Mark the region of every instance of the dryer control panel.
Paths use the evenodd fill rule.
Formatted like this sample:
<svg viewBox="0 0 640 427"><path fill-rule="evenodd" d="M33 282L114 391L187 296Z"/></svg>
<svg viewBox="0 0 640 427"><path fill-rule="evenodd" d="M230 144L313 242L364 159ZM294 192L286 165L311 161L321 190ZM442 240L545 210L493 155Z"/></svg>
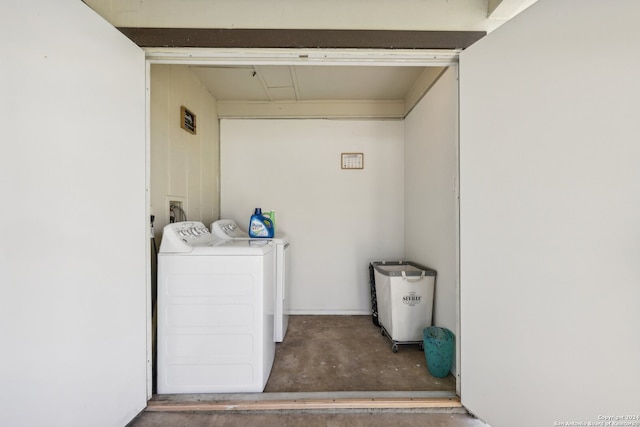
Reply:
<svg viewBox="0 0 640 427"><path fill-rule="evenodd" d="M208 246L212 244L215 238L204 225L203 223L194 221L186 221L168 224L164 227L162 241L160 248L160 253L182 253L191 252L194 247L204 246Z"/></svg>
<svg viewBox="0 0 640 427"><path fill-rule="evenodd" d="M249 238L248 233L243 231L237 224L234 220L230 219L222 219L212 223L211 228L212 233L218 238L222 239Z"/></svg>

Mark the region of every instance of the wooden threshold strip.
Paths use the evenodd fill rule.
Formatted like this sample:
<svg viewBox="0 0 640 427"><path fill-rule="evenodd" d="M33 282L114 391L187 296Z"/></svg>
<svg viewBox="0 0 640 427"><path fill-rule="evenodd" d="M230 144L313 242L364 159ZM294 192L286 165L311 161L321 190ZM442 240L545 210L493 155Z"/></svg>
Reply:
<svg viewBox="0 0 640 427"><path fill-rule="evenodd" d="M289 400L229 401L193 402L174 403L163 401L149 401L146 411L157 412L204 411L244 411L293 410L328 409L414 409L437 408L462 408L459 397L454 398L402 398L340 399L299 399Z"/></svg>

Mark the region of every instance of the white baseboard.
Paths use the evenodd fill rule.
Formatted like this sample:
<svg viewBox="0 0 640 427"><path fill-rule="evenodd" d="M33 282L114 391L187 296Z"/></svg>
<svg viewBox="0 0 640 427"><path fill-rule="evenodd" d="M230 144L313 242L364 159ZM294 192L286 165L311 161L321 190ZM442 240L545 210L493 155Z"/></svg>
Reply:
<svg viewBox="0 0 640 427"><path fill-rule="evenodd" d="M371 315L371 310L336 310L314 309L292 309L288 311L290 315Z"/></svg>

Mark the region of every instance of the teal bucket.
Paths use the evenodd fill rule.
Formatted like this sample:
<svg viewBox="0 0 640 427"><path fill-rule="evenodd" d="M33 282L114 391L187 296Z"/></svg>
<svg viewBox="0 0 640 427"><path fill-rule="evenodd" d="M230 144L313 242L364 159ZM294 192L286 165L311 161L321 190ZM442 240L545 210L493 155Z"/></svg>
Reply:
<svg viewBox="0 0 640 427"><path fill-rule="evenodd" d="M423 329L424 345L424 351L428 370L432 376L440 378L446 377L449 373L454 360L455 336L451 331L445 328L432 326Z"/></svg>

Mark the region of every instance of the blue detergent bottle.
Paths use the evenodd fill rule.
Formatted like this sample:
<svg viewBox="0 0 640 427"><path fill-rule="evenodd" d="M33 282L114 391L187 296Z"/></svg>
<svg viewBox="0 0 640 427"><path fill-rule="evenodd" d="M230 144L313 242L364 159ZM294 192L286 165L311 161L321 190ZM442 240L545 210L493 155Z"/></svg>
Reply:
<svg viewBox="0 0 640 427"><path fill-rule="evenodd" d="M255 208L254 214L250 217L249 232L249 236L252 238L273 238L274 234L274 230L273 223L270 218L263 216L261 208Z"/></svg>

